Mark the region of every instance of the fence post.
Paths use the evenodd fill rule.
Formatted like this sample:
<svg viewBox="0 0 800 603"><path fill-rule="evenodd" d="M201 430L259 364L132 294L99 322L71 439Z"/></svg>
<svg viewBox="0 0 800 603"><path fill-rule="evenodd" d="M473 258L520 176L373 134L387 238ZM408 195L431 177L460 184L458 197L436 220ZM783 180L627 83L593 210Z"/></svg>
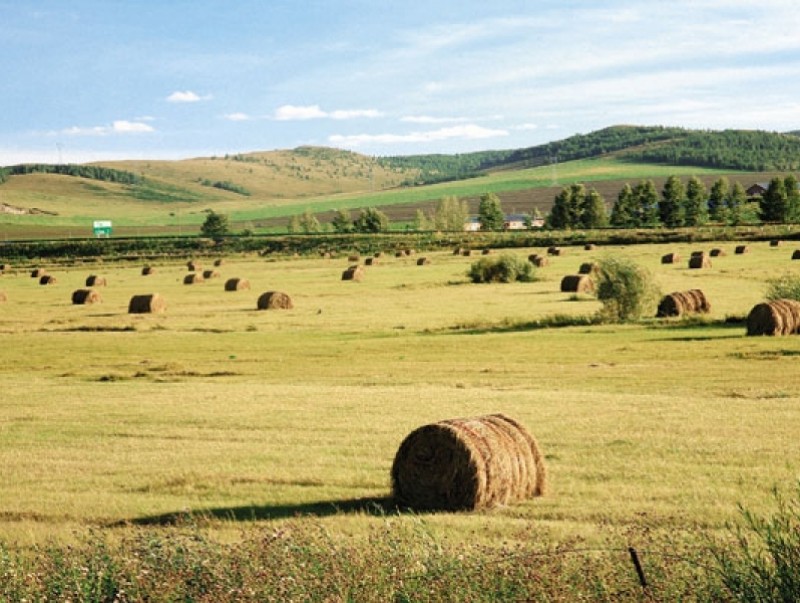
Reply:
<svg viewBox="0 0 800 603"><path fill-rule="evenodd" d="M629 547L629 553L638 577L640 583L643 589L647 588L647 581L636 550L633 547Z"/></svg>

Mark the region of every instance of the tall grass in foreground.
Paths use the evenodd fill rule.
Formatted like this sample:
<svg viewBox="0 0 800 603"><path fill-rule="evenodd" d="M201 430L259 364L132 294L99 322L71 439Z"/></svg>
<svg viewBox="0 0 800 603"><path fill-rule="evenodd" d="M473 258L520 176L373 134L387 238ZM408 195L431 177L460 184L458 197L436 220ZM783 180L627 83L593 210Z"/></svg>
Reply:
<svg viewBox="0 0 800 603"><path fill-rule="evenodd" d="M133 601L377 601L577 601L706 600L718 597L717 585L709 580L697 551L677 542L651 542L645 530L635 538L654 552L641 554L649 585L644 590L637 577L624 542L626 535L617 535L605 549L591 548L577 540L557 544L530 528L510 543L489 545L456 543L431 535L424 522L400 523L387 518L357 543L328 533L323 526L309 521L247 531L236 544L221 544L207 538L198 526L189 525L168 530L133 529L111 544L107 534L91 533L79 545L40 547L21 552L0 548L0 601L36 600L118 602Z"/></svg>

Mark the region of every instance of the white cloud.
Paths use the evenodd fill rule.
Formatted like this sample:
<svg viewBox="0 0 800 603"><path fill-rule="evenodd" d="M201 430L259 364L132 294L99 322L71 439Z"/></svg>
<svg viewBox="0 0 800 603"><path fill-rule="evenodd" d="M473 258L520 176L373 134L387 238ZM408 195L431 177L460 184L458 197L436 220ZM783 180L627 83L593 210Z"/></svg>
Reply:
<svg viewBox="0 0 800 603"><path fill-rule="evenodd" d="M293 121L330 118L328 119L342 120L353 119L362 117L371 118L380 117L382 113L373 109L335 110L329 112L321 109L319 105L298 106L292 105L284 105L275 109L274 119L280 121Z"/></svg>
<svg viewBox="0 0 800 603"><path fill-rule="evenodd" d="M532 123L525 123L515 126L514 130L526 131L530 131L539 129L539 125Z"/></svg>
<svg viewBox="0 0 800 603"><path fill-rule="evenodd" d="M465 123L471 120L467 118L461 117L437 117L425 115L416 116L412 115L400 117L402 122L424 124L433 124L456 123Z"/></svg>
<svg viewBox="0 0 800 603"><path fill-rule="evenodd" d="M105 126L101 126L83 127L75 126L61 130L58 134L73 136L106 136L112 134L135 134L156 132L154 128L148 124L139 121L115 120L111 125Z"/></svg>
<svg viewBox="0 0 800 603"><path fill-rule="evenodd" d="M252 117L245 113L239 112L233 112L235 113L224 114L224 118L230 121L248 121L252 119Z"/></svg>
<svg viewBox="0 0 800 603"><path fill-rule="evenodd" d="M510 132L500 129L491 129L473 124L469 124L434 130L414 132L403 134L385 134L333 135L328 138L330 143L347 147L355 147L370 144L421 143L433 142L452 139L473 140L508 136Z"/></svg>
<svg viewBox="0 0 800 603"><path fill-rule="evenodd" d="M166 99L168 102L177 103L193 103L211 99L212 95L201 96L192 91L187 90L185 91L176 91L169 95Z"/></svg>

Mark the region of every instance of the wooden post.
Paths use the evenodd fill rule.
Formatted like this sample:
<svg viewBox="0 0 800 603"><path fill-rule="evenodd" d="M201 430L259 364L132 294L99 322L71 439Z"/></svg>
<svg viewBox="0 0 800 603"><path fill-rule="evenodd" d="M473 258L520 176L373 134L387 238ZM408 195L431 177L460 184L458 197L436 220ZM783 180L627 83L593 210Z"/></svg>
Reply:
<svg viewBox="0 0 800 603"><path fill-rule="evenodd" d="M647 583L645 575L636 551L633 547L629 547L629 552L640 583L643 588L647 588Z"/></svg>

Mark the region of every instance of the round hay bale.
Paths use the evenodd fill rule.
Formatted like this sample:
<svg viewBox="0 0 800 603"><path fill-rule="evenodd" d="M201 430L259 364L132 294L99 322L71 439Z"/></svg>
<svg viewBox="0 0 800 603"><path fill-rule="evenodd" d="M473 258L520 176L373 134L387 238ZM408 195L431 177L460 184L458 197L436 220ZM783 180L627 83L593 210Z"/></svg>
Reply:
<svg viewBox="0 0 800 603"><path fill-rule="evenodd" d="M709 255L704 252L700 252L699 256L694 254L690 258L688 265L689 269L696 269L711 268L711 261Z"/></svg>
<svg viewBox="0 0 800 603"><path fill-rule="evenodd" d="M710 311L710 305L704 293L698 289L694 289L687 291L680 291L671 293L663 297L659 303L656 316L660 318L678 316L695 313L706 313Z"/></svg>
<svg viewBox="0 0 800 603"><path fill-rule="evenodd" d="M357 265L352 265L345 270L342 274L341 280L345 280L360 281L363 279L365 272L363 266Z"/></svg>
<svg viewBox="0 0 800 603"><path fill-rule="evenodd" d="M377 259L383 257L384 253L379 251L374 253L373 257Z"/></svg>
<svg viewBox="0 0 800 603"><path fill-rule="evenodd" d="M219 258L215 260L213 265L216 267L219 267L223 265L224 261L222 258Z"/></svg>
<svg viewBox="0 0 800 603"><path fill-rule="evenodd" d="M396 251L395 253L395 257L398 258L404 257L404 252L402 251Z"/></svg>
<svg viewBox="0 0 800 603"><path fill-rule="evenodd" d="M414 254L416 250L408 248L410 249L404 249L404 253L406 256L410 256Z"/></svg>
<svg viewBox="0 0 800 603"><path fill-rule="evenodd" d="M86 278L85 284L86 287L94 287L107 286L107 281L105 277L95 275L91 275Z"/></svg>
<svg viewBox="0 0 800 603"><path fill-rule="evenodd" d="M141 274L145 276L154 274L156 272L155 268L149 265L147 265L142 268Z"/></svg>
<svg viewBox="0 0 800 603"><path fill-rule="evenodd" d="M45 274L40 277L39 282L40 285L52 285L57 283L57 280L55 276Z"/></svg>
<svg viewBox="0 0 800 603"><path fill-rule="evenodd" d="M488 255L492 253L492 250L489 248L484 248L481 253L483 254L481 255Z"/></svg>
<svg viewBox="0 0 800 603"><path fill-rule="evenodd" d="M598 274L599 270L599 264L595 262L587 262L580 265L578 273L581 274L594 275Z"/></svg>
<svg viewBox="0 0 800 603"><path fill-rule="evenodd" d="M224 289L226 291L233 291L250 290L250 284L248 280L243 278L230 278L225 282Z"/></svg>
<svg viewBox="0 0 800 603"><path fill-rule="evenodd" d="M221 276L219 272L215 270L204 270L202 274L203 279L207 279L206 280L214 278L218 278Z"/></svg>
<svg viewBox="0 0 800 603"><path fill-rule="evenodd" d="M711 250L709 255L712 257L723 257L727 255L725 251L719 248L715 248Z"/></svg>
<svg viewBox="0 0 800 603"><path fill-rule="evenodd" d="M800 250L795 250L792 255L791 259L794 260L800 260Z"/></svg>
<svg viewBox="0 0 800 603"><path fill-rule="evenodd" d="M461 255L464 257L468 257L471 256L472 251L469 249L462 249Z"/></svg>
<svg viewBox="0 0 800 603"><path fill-rule="evenodd" d="M769 243L770 247L777 247L781 245L781 241L779 240L771 240Z"/></svg>
<svg viewBox="0 0 800 603"><path fill-rule="evenodd" d="M556 246L552 246L547 249L547 254L553 256L560 256L564 254L564 252L562 248Z"/></svg>
<svg viewBox="0 0 800 603"><path fill-rule="evenodd" d="M737 245L735 249L735 254L739 255L741 254L745 254L750 252L750 250L749 246L745 245Z"/></svg>
<svg viewBox="0 0 800 603"><path fill-rule="evenodd" d="M392 495L399 504L420 510L464 511L486 509L527 499L544 494L546 487L546 470L542 453L536 440L524 426L502 413L477 417L451 419L423 426L412 431L402 442L395 456L391 470Z"/></svg>
<svg viewBox="0 0 800 603"><path fill-rule="evenodd" d="M4 263L1 263L0 266L0 272L5 272L9 269L9 265Z"/></svg>
<svg viewBox="0 0 800 603"><path fill-rule="evenodd" d="M157 293L149 294L134 295L131 299L129 303L128 313L133 314L156 313L162 313L166 311L166 303L163 297Z"/></svg>
<svg viewBox="0 0 800 603"><path fill-rule="evenodd" d="M431 263L429 259L427 257L423 256L423 257L418 258L417 263L416 261L417 266L421 266L428 265Z"/></svg>
<svg viewBox="0 0 800 603"><path fill-rule="evenodd" d="M528 260L537 267L544 267L548 265L549 261L547 257L536 254L532 254L528 256Z"/></svg>
<svg viewBox="0 0 800 603"><path fill-rule="evenodd" d="M282 309L291 309L294 307L291 297L285 293L277 291L264 292L258 299L257 304L257 310Z"/></svg>
<svg viewBox="0 0 800 603"><path fill-rule="evenodd" d="M183 280L183 285L189 285L196 284L204 282L204 278L202 274L198 272L194 272L196 273L191 273L186 275Z"/></svg>
<svg viewBox="0 0 800 603"><path fill-rule="evenodd" d="M560 288L561 292L592 293L595 291L594 282L590 276L585 274L581 274L577 275L568 275L562 278Z"/></svg>
<svg viewBox="0 0 800 603"><path fill-rule="evenodd" d="M672 264L680 262L680 255L674 252L666 254L661 257L661 264Z"/></svg>
<svg viewBox="0 0 800 603"><path fill-rule="evenodd" d="M774 336L787 335L800 333L800 302L787 299L781 299L760 303L753 307L747 318L747 336L757 336L761 335Z"/></svg>
<svg viewBox="0 0 800 603"><path fill-rule="evenodd" d="M77 289L72 294L72 304L77 305L82 305L100 303L102 299L98 291L91 289Z"/></svg>
<svg viewBox="0 0 800 603"><path fill-rule="evenodd" d="M348 256L347 261L350 262L356 262L360 261L360 255L358 254L352 254Z"/></svg>
<svg viewBox="0 0 800 603"><path fill-rule="evenodd" d="M191 260L187 262L187 270L191 272L199 272L203 269L202 268L201 264L196 261L192 260Z"/></svg>
<svg viewBox="0 0 800 603"><path fill-rule="evenodd" d="M47 273L46 269L40 268L36 268L32 270L31 275L30 273L31 278L40 278L45 275L47 274Z"/></svg>
<svg viewBox="0 0 800 603"><path fill-rule="evenodd" d="M592 243L588 243L584 245L584 250L589 251L595 250L597 246L595 246L597 245Z"/></svg>
<svg viewBox="0 0 800 603"><path fill-rule="evenodd" d="M365 265L369 266L376 265L379 263L379 259L374 257L370 257L365 259Z"/></svg>

